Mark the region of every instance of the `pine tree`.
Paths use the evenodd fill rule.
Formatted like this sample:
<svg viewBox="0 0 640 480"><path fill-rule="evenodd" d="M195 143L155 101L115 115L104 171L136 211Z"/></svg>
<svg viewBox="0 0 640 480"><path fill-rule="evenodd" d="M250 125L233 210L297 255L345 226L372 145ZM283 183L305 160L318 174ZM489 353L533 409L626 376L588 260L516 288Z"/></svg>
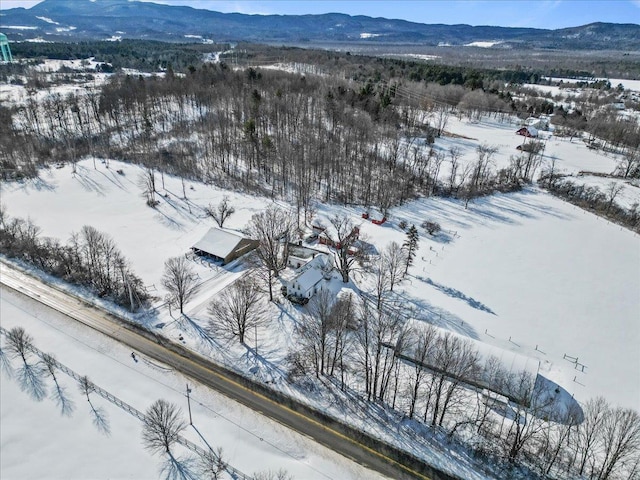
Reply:
<svg viewBox="0 0 640 480"><path fill-rule="evenodd" d="M405 275L408 273L408 269L413 263L416 253L415 253L418 249L419 234L417 229L413 223L407 232L407 237L402 247L406 250Z"/></svg>

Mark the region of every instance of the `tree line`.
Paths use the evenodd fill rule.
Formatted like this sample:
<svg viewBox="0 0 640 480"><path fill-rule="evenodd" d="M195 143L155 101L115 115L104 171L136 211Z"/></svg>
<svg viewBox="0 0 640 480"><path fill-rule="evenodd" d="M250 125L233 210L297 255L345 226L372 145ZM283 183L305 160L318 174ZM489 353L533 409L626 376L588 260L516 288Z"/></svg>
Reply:
<svg viewBox="0 0 640 480"><path fill-rule="evenodd" d="M108 299L134 311L146 306L150 298L140 278L133 273L129 262L122 254L111 237L90 226L84 226L79 233L73 233L70 240L65 244L54 238L40 236L40 229L29 219L9 217L4 207L0 205L0 252L10 258L21 260L45 272L71 283L85 287L99 297Z"/></svg>

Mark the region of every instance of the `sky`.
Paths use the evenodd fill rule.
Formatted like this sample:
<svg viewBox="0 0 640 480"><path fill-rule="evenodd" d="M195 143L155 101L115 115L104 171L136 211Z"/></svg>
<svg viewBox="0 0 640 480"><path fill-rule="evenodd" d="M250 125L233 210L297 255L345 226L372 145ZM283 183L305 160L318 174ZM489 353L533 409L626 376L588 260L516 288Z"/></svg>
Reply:
<svg viewBox="0 0 640 480"><path fill-rule="evenodd" d="M176 5L185 5L228 13L235 12L250 14L303 14L340 13L400 19L421 23L488 25L514 27L547 28L552 29L578 26L594 22L631 23L640 24L640 0L434 0L244 0L151 0L157 3ZM0 10L22 6L28 8L38 3L40 0L0 0Z"/></svg>

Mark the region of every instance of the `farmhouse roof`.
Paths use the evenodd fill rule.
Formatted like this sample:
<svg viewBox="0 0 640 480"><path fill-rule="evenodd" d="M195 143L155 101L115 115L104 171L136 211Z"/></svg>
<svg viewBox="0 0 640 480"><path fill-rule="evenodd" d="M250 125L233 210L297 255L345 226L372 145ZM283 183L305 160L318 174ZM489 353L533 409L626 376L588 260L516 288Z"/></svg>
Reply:
<svg viewBox="0 0 640 480"><path fill-rule="evenodd" d="M323 279L323 274L322 270L315 268L309 268L293 280L299 285L301 291L305 292L311 289L318 283Z"/></svg>
<svg viewBox="0 0 640 480"><path fill-rule="evenodd" d="M226 258L244 238L242 236L213 227L193 246L193 248L221 258Z"/></svg>

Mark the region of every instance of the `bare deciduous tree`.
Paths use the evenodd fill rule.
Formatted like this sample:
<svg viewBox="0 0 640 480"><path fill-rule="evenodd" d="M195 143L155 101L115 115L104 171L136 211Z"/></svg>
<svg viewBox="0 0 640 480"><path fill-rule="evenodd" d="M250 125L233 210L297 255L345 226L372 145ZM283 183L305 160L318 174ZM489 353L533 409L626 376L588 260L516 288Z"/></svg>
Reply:
<svg viewBox="0 0 640 480"><path fill-rule="evenodd" d="M602 397L597 397L586 402L583 408L584 420L579 426L577 437L575 444L575 455L577 462L576 469L579 475L586 473L587 465L594 462L597 454L596 449L599 439L599 435L608 407L606 400Z"/></svg>
<svg viewBox="0 0 640 480"><path fill-rule="evenodd" d="M293 478L287 471L283 469L279 469L279 470L275 472L270 470L265 472L260 472L256 473L252 476L252 480L293 480Z"/></svg>
<svg viewBox="0 0 640 480"><path fill-rule="evenodd" d="M474 377L479 367L478 353L470 342L447 332L438 336L433 348L433 365L437 370L433 373L429 390L430 394L428 401L431 406L431 426L443 425L444 419L453 404L458 400L457 396L463 388L465 379Z"/></svg>
<svg viewBox="0 0 640 480"><path fill-rule="evenodd" d="M226 336L237 337L240 343L245 343L246 333L262 324L264 320L260 289L252 279L243 279L239 280L223 291L219 299L212 301L209 307L209 312L212 317L209 323L209 329L212 333L219 332Z"/></svg>
<svg viewBox="0 0 640 480"><path fill-rule="evenodd" d="M618 407L608 410L604 417L601 430L602 448L602 454L601 465L597 475L597 480L606 480L612 477L613 474L620 469L623 463L637 454L640 447L640 414L632 409Z"/></svg>
<svg viewBox="0 0 640 480"><path fill-rule="evenodd" d="M342 216L336 215L330 219L333 232L324 231L335 250L335 260L337 269L341 273L343 282L345 283L349 282L349 276L354 265L357 260L357 256L352 254L359 237L359 230L353 223L350 218L345 215Z"/></svg>
<svg viewBox="0 0 640 480"><path fill-rule="evenodd" d="M267 280L269 291L269 299L273 302L273 278L278 278L280 272L286 267L289 254L289 244L294 228L295 223L287 212L275 206L270 206L264 211L253 215L249 227L251 237L259 242L256 253L263 267L267 273Z"/></svg>
<svg viewBox="0 0 640 480"><path fill-rule="evenodd" d="M607 199L606 212L609 212L615 200L618 196L624 189L624 184L617 182L611 182L606 186L605 192Z"/></svg>
<svg viewBox="0 0 640 480"><path fill-rule="evenodd" d="M139 186L141 187L143 196L146 198L146 202L149 206L153 207L157 206L158 202L155 198L155 195L157 192L155 180L155 172L152 168L148 168L144 173L140 175L139 182Z"/></svg>
<svg viewBox="0 0 640 480"><path fill-rule="evenodd" d="M161 280L162 284L169 292L171 301L176 303L182 315L184 306L199 290L198 277L188 260L184 257L174 257L165 261L165 269Z"/></svg>
<svg viewBox="0 0 640 480"><path fill-rule="evenodd" d="M388 244L383 253L382 258L382 262L389 274L389 287L390 291L393 291L394 286L402 280L404 272L403 266L406 264L406 253L400 245L394 241Z"/></svg>
<svg viewBox="0 0 640 480"><path fill-rule="evenodd" d="M217 480L223 477L225 470L226 472L227 465L223 458L223 453L222 448L218 448L216 452L210 449L206 450L205 454L200 456L199 469L202 475L202 478L209 480Z"/></svg>
<svg viewBox="0 0 640 480"><path fill-rule="evenodd" d="M142 435L144 446L153 453L166 454L171 454L171 448L178 438L181 432L187 427L187 423L182 418L182 413L179 407L163 399L159 399L152 404L147 410L145 414L145 421Z"/></svg>
<svg viewBox="0 0 640 480"><path fill-rule="evenodd" d="M7 352L22 360L22 365L16 372L16 377L18 380L20 388L34 399L41 402L46 396L46 387L43 369L39 363L31 363L29 359L32 350L33 342L33 338L27 333L23 327L14 327L6 334L7 342Z"/></svg>
<svg viewBox="0 0 640 480"><path fill-rule="evenodd" d="M213 218L216 222L221 229L225 221L235 212L235 208L229 203L229 196L224 196L220 203L215 207L210 204L205 210L206 214Z"/></svg>
<svg viewBox="0 0 640 480"><path fill-rule="evenodd" d="M334 375L336 368L340 370L342 383L344 380L345 367L343 354L347 340L346 335L347 328L353 319L353 301L351 297L336 299L330 291L320 290L311 300L307 306L307 314L304 320L296 326L296 333L299 340L297 359L307 366L312 366L316 376L325 375Z"/></svg>
<svg viewBox="0 0 640 480"><path fill-rule="evenodd" d="M429 358L433 355L434 344L437 337L437 333L434 327L429 324L418 329L409 332L406 348L413 361L413 368L409 382L409 386L411 394L409 404L409 418L413 418L415 413L416 405L419 395L421 386L427 373L425 368L428 363Z"/></svg>

